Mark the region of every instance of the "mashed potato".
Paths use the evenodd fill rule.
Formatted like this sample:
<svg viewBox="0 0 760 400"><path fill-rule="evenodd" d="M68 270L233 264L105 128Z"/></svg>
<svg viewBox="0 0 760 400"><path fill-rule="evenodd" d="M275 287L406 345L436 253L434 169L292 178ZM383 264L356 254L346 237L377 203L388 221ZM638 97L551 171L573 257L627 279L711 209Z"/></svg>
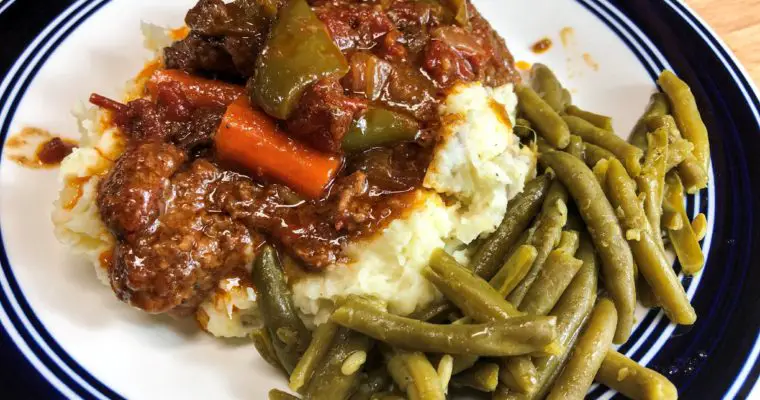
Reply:
<svg viewBox="0 0 760 400"><path fill-rule="evenodd" d="M307 323L321 323L327 319L337 299L351 294L370 295L387 302L390 311L404 315L430 302L439 295L433 286L422 277L420 272L435 249L444 247L463 262L467 262L466 244L493 231L506 213L508 200L521 191L526 180L535 170L535 156L526 148L522 148L511 130L517 99L510 85L492 89L474 83L455 87L440 110L444 128L428 173L411 210L402 218L396 220L373 238L347 245L345 251L352 263L332 266L322 273L308 275L293 282L294 301ZM57 238L75 253L82 255L95 265L97 275L104 284L109 285L107 267L116 240L101 220L96 201L98 183L123 151L125 141L106 121L106 116L97 109L80 106L74 113L79 122L82 145L63 161L60 172L61 189L52 216ZM195 317L203 329L218 337L245 337L255 328L258 315L255 292L247 279L225 278L198 310ZM139 79L127 88L125 101L141 91L142 83Z"/></svg>

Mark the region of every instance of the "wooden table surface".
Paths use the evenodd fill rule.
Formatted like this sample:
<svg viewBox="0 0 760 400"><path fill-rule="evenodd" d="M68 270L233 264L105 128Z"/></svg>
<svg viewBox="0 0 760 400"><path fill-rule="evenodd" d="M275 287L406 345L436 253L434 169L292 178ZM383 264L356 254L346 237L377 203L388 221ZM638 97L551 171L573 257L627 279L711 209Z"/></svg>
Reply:
<svg viewBox="0 0 760 400"><path fill-rule="evenodd" d="M760 0L686 0L687 4L695 10L721 37L733 51L750 74L756 84L760 86Z"/></svg>

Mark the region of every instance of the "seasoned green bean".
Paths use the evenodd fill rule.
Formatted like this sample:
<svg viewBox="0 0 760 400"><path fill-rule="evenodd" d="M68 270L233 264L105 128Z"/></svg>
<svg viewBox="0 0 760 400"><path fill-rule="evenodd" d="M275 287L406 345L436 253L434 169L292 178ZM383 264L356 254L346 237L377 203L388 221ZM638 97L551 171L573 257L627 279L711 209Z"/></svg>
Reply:
<svg viewBox="0 0 760 400"><path fill-rule="evenodd" d="M354 301L349 300L333 313L332 320L341 325L360 332L391 345L426 352L500 357L527 354L544 354L556 351L556 344L554 340L556 332L556 317L514 317L498 323L458 325L436 325L390 314Z"/></svg>
<svg viewBox="0 0 760 400"><path fill-rule="evenodd" d="M592 170L593 174L602 189L604 190L606 183L606 177L609 164L609 159L602 159L594 165Z"/></svg>
<svg viewBox="0 0 760 400"><path fill-rule="evenodd" d="M703 170L707 171L710 163L710 150L708 134L706 127L702 119L694 97L691 90L687 84L676 76L672 71L667 70L662 72L658 80L658 83L669 99L672 109L672 113L678 127L684 137L694 145L694 153L693 153Z"/></svg>
<svg viewBox="0 0 760 400"><path fill-rule="evenodd" d="M677 215L681 222L680 229L668 229L667 231L672 245L680 262L684 273L692 275L700 271L704 264L704 256L701 250L698 239L689 221L684 204L684 193L683 186L678 175L671 172L666 177L665 194L663 204L664 211L673 213Z"/></svg>
<svg viewBox="0 0 760 400"><path fill-rule="evenodd" d="M409 352L397 350L395 357L399 357L402 365L407 375L406 377L407 383L404 390L410 400L445 400L444 388L434 367L423 353L419 352Z"/></svg>
<svg viewBox="0 0 760 400"><path fill-rule="evenodd" d="M502 368L499 373L500 381L510 389L522 393L529 393L535 389L538 374L537 369L530 357L522 356L520 357L511 357L500 360Z"/></svg>
<svg viewBox="0 0 760 400"><path fill-rule="evenodd" d="M572 95L569 90L566 89L566 88L562 90L562 101L565 108L570 105L572 105Z"/></svg>
<svg viewBox="0 0 760 400"><path fill-rule="evenodd" d="M455 310L455 306L450 302L444 298L440 298L421 308L412 313L409 317L412 319L423 321L438 321L448 314Z"/></svg>
<svg viewBox="0 0 760 400"><path fill-rule="evenodd" d="M532 126L528 120L521 118L516 118L515 124L513 128L513 132L519 137L525 139L533 137L534 133Z"/></svg>
<svg viewBox="0 0 760 400"><path fill-rule="evenodd" d="M564 111L569 115L581 118L601 129L612 132L613 130L612 122L612 118L610 117L583 110L573 105L569 105Z"/></svg>
<svg viewBox="0 0 760 400"><path fill-rule="evenodd" d="M562 119L559 114L532 89L525 85L519 84L514 88L519 100L518 105L522 114L531 122L531 126L536 130L537 134L545 139L551 146L562 149L568 145L570 137L570 132L567 125Z"/></svg>
<svg viewBox="0 0 760 400"><path fill-rule="evenodd" d="M677 166L679 173L682 177L688 193L694 193L707 186L708 182L707 170L702 167L694 154L695 145L683 138L673 117L669 115L665 115L649 119L647 125L653 130L663 128L667 129L669 137L670 147L666 170L669 170Z"/></svg>
<svg viewBox="0 0 760 400"><path fill-rule="evenodd" d="M647 121L651 118L668 114L670 111L670 106L666 95L659 92L657 92L652 94L650 101L645 111L638 121L635 125L629 138L629 142L642 150L647 149L647 142L646 135L648 132Z"/></svg>
<svg viewBox="0 0 760 400"><path fill-rule="evenodd" d="M269 391L268 395L268 399L271 400L299 400L299 398L298 397L277 389L273 389Z"/></svg>
<svg viewBox="0 0 760 400"><path fill-rule="evenodd" d="M667 260L663 251L654 240L644 212L635 192L635 184L627 174L623 166L616 160L611 160L608 171L607 180L610 198L614 207L619 208L624 213L621 221L627 232L634 232L628 241L640 271L648 283L663 309L672 321L679 324L692 325L696 319L696 315L680 282Z"/></svg>
<svg viewBox="0 0 760 400"><path fill-rule="evenodd" d="M451 382L458 386L471 388L483 392L494 392L499 382L499 365L494 363L478 363L473 367L462 373L455 376Z"/></svg>
<svg viewBox="0 0 760 400"><path fill-rule="evenodd" d="M585 158L584 153L584 144L582 140L579 136L575 135L571 135L569 143L565 151L574 156L582 160L586 159Z"/></svg>
<svg viewBox="0 0 760 400"><path fill-rule="evenodd" d="M662 201L664 193L664 182L666 170L666 163L669 150L668 139L668 135L665 129L659 129L648 135L648 148L642 172L636 179L638 190L644 197L644 208L649 224L649 229L653 238L660 248L664 249L662 238L660 232L662 208Z"/></svg>
<svg viewBox="0 0 760 400"><path fill-rule="evenodd" d="M634 264L630 248L626 242L614 211L592 171L581 161L566 153L556 151L540 155L540 160L544 165L553 169L558 178L569 190L588 228L595 246L601 257L606 287L618 309L618 326L615 337L615 343L624 343L630 334L633 323L633 315L636 303L635 296Z"/></svg>
<svg viewBox="0 0 760 400"><path fill-rule="evenodd" d="M632 400L676 400L678 396L677 389L667 378L652 370L644 367L627 357L610 348L595 378L598 382L621 393Z"/></svg>
<svg viewBox="0 0 760 400"><path fill-rule="evenodd" d="M447 354L442 356L437 364L436 372L441 382L441 386L442 386L445 393L448 391L448 387L452 376L454 372L454 357Z"/></svg>
<svg viewBox="0 0 760 400"><path fill-rule="evenodd" d="M508 209L504 218L500 225L477 250L470 263L472 270L478 275L486 279L491 279L496 273L504 261L509 250L541 208L543 202L549 190L551 179L544 175L537 178L527 183L521 193L517 195L510 201Z"/></svg>
<svg viewBox="0 0 760 400"><path fill-rule="evenodd" d="M703 240L706 235L707 231L707 222L705 214L699 213L694 219L691 224L692 228L698 241Z"/></svg>
<svg viewBox="0 0 760 400"><path fill-rule="evenodd" d="M584 160L589 167L592 168L600 161L616 157L616 156L604 148L588 143L584 143Z"/></svg>
<svg viewBox="0 0 760 400"><path fill-rule="evenodd" d="M548 395L547 400L583 399L588 391L604 359L608 349L612 342L617 322L617 312L612 301L605 299L601 299L594 308L583 332L576 342L573 350L563 370L554 383Z"/></svg>
<svg viewBox="0 0 760 400"><path fill-rule="evenodd" d="M647 308L655 308L660 306L658 301L656 297L648 283L642 275L637 276L636 290L637 288L637 298L642 305Z"/></svg>
<svg viewBox="0 0 760 400"><path fill-rule="evenodd" d="M529 244L533 245L537 250L537 256L531 268L526 276L510 294L507 299L514 305L518 307L538 275L549 254L554 247L560 240L563 228L567 220L567 208L568 196L567 189L560 183L556 181L552 183L541 211L535 222L535 230Z"/></svg>
<svg viewBox="0 0 760 400"><path fill-rule="evenodd" d="M380 368L376 368L369 371L363 378L357 388L356 392L351 395L350 400L371 400L376 395L388 389L392 382L390 377L385 367Z"/></svg>
<svg viewBox="0 0 760 400"><path fill-rule="evenodd" d="M453 257L439 248L431 256L429 267L423 270L423 275L429 280L451 301L466 315L471 317L480 322L499 321L515 316L523 315L512 305L508 302L487 282L456 262Z"/></svg>
<svg viewBox="0 0 760 400"><path fill-rule="evenodd" d="M298 391L305 385L307 385L314 372L322 363L324 358L327 354L339 328L338 325L331 321L327 321L318 327L314 333L310 344L304 354L298 362L290 375L289 386L293 391Z"/></svg>
<svg viewBox="0 0 760 400"><path fill-rule="evenodd" d="M491 280L489 284L497 290L502 297L509 295L529 271L535 260L537 255L537 251L535 247L528 245L520 245L508 259L500 270Z"/></svg>
<svg viewBox="0 0 760 400"><path fill-rule="evenodd" d="M556 250L562 251L571 256L575 254L579 247L579 240L580 236L578 232L573 230L564 230L561 234L560 240L558 246L557 244Z"/></svg>
<svg viewBox="0 0 760 400"><path fill-rule="evenodd" d="M287 285L276 252L272 247L267 245L262 248L255 262L252 274L252 280L259 293L258 301L261 311L264 324L269 331L275 351L283 367L290 373L309 345L311 334L299 317L294 307L290 290Z"/></svg>
<svg viewBox="0 0 760 400"><path fill-rule="evenodd" d="M556 112L560 113L564 111L566 104L563 98L563 87L552 71L545 65L538 63L532 65L531 74L531 78L532 86L536 93Z"/></svg>
<svg viewBox="0 0 760 400"><path fill-rule="evenodd" d="M567 124L572 134L580 136L583 141L589 143L597 145L607 150L624 162L626 167L632 176L637 176L641 169L641 159L643 156L643 151L635 146L633 146L611 132L603 130L580 118L572 116L564 116L563 119Z"/></svg>
<svg viewBox="0 0 760 400"><path fill-rule="evenodd" d="M358 352L369 352L372 342L369 338L357 332L344 328L340 328L337 333L330 349L324 358L321 368L316 369L312 378L306 388L304 398L308 400L320 400L347 399L359 384L360 373L358 368L353 368L347 374L343 364L354 354Z"/></svg>
<svg viewBox="0 0 760 400"><path fill-rule="evenodd" d="M261 328L259 329L254 329L251 334L251 338L257 351L266 362L278 369L284 369L278 358L269 332L266 328Z"/></svg>
<svg viewBox="0 0 760 400"><path fill-rule="evenodd" d="M570 254L560 248L551 252L546 261L537 278L531 286L520 306L519 310L531 315L545 315L552 309L583 264L582 261L575 258Z"/></svg>

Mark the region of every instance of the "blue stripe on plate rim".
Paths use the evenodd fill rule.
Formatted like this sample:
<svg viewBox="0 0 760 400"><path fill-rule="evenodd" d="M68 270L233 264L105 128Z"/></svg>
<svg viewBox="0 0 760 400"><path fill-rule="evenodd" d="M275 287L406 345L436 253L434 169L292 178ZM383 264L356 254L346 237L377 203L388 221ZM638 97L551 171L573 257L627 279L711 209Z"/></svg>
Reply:
<svg viewBox="0 0 760 400"><path fill-rule="evenodd" d="M1 14L9 8L16 0L0 0L0 14Z"/></svg>
<svg viewBox="0 0 760 400"><path fill-rule="evenodd" d="M5 297L0 297L0 321L21 351L45 378L66 397L95 398L120 398L120 396L104 385L77 364L50 336L27 304L12 274L6 255L2 250L0 281ZM0 104L5 104L0 116L0 138L7 136L8 126L22 94L44 62L57 47L77 26L110 0L80 0L57 17L32 43L13 66L0 86ZM672 68L663 55L646 35L620 10L605 0L576 0L608 25L638 58L654 80L661 69ZM725 47L685 5L669 0L665 0L699 35L710 47L729 71L750 106L759 124L757 90L747 81L745 73ZM645 364L651 360L672 334L675 327L667 322L661 311L650 311L633 334L631 340L620 350ZM712 239L715 193L712 185L710 190L689 198L690 215L695 215L699 212L706 212L711 225L703 245L708 255ZM760 352L760 341L756 341L739 374L724 397L731 398L742 388ZM694 295L702 275L693 278L686 278L682 281L691 299ZM613 392L600 388L592 393L607 398L613 396ZM14 0L0 1L0 13L9 7ZM711 181L715 182L712 166L710 172ZM642 356L639 350L647 352ZM2 238L0 231L0 247Z"/></svg>

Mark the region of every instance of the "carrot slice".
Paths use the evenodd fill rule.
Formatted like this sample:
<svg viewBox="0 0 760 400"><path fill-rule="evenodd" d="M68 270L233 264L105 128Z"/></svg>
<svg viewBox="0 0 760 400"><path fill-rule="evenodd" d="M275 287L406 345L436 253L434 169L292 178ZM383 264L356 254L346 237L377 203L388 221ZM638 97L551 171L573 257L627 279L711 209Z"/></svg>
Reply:
<svg viewBox="0 0 760 400"><path fill-rule="evenodd" d="M319 198L341 168L341 157L327 155L309 148L289 137L277 127L272 119L262 111L252 109L246 98L242 97L228 106L215 137L217 155L221 160L231 162L246 168L253 172L278 179L304 195L313 198Z"/></svg>
<svg viewBox="0 0 760 400"><path fill-rule="evenodd" d="M178 84L183 93L195 106L202 107L210 107L214 106L225 107L233 102L238 98L245 94L245 89L241 86L235 85L220 81L207 79L194 76L179 70L173 70L161 69L155 71L148 82L146 83L146 87L150 95L155 98L160 84L172 82Z"/></svg>

